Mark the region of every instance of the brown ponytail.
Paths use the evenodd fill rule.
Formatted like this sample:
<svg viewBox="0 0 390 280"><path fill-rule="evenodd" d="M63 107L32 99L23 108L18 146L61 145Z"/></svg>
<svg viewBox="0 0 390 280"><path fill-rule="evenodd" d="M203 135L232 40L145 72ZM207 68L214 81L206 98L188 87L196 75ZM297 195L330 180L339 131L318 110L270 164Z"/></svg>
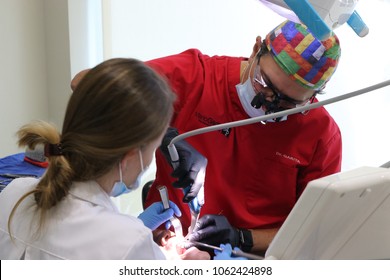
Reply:
<svg viewBox="0 0 390 280"><path fill-rule="evenodd" d="M67 195L73 179L73 172L65 157L53 157L49 156L48 159L49 164L47 170L35 189L21 197L12 210L9 218L8 225L9 232L11 233L10 228L12 218L21 202L30 195L34 194L34 199L36 203L37 209L40 218L39 222L40 228L44 224L47 211L58 203L61 199ZM26 125L19 129L17 135L19 139L18 143L20 147L26 146L33 150L38 145L43 145L45 146L60 142L60 136L54 125L48 123L43 121L37 121Z"/></svg>

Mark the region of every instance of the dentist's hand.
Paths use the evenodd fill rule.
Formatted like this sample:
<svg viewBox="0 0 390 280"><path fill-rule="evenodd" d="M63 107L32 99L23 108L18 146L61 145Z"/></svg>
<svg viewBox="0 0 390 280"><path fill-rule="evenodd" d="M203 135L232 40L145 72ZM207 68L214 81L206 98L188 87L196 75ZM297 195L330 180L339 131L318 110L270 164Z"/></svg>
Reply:
<svg viewBox="0 0 390 280"><path fill-rule="evenodd" d="M156 202L151 205L142 212L142 213L137 217L143 221L144 225L152 230L154 230L160 226L162 224L168 221L174 215L178 217L182 216L181 215L181 212L177 205L171 201L169 201L169 206L171 207L165 210L163 206L162 202ZM168 223L167 226L169 225Z"/></svg>
<svg viewBox="0 0 390 280"><path fill-rule="evenodd" d="M169 127L162 141L160 148L161 151L174 170L171 176L179 179L173 183L173 186L177 188L181 188L185 189L185 195L183 199L183 202L187 203L193 200L197 195L204 182L204 178L197 178L203 176L207 165L207 159L202 155L185 140L181 140L175 143L174 144L178 153L179 159L179 163L177 167L173 166L169 152L168 147L172 139L179 135L178 131L175 128Z"/></svg>
<svg viewBox="0 0 390 280"><path fill-rule="evenodd" d="M239 230L230 225L230 224L224 215L205 215L199 219L192 233L189 237L189 241L196 241L212 245L217 246L222 243L229 243L233 246L236 247L240 245L240 241Z"/></svg>

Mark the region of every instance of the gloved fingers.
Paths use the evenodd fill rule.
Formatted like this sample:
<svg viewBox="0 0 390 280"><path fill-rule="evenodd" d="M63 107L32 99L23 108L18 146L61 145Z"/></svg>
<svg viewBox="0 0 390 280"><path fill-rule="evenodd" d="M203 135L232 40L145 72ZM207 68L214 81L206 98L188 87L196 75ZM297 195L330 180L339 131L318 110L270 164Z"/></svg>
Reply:
<svg viewBox="0 0 390 280"><path fill-rule="evenodd" d="M202 184L194 184L194 181L192 180L188 180L182 181L184 180L179 180L172 183L172 186L176 188L182 188L184 191L183 203L187 203L196 198L199 192L199 190Z"/></svg>
<svg viewBox="0 0 390 280"><path fill-rule="evenodd" d="M164 211L164 208L162 202L156 202L152 204L143 211L144 213L148 213L153 214L153 213L158 214Z"/></svg>
<svg viewBox="0 0 390 280"><path fill-rule="evenodd" d="M215 255L213 259L216 260L227 260L231 259L232 248L230 244L227 243L226 245L224 244L220 244L220 249L221 247L222 251L218 250L214 250L214 253Z"/></svg>
<svg viewBox="0 0 390 280"><path fill-rule="evenodd" d="M179 178L183 180L187 178L194 181L198 174L201 169L205 169L207 165L207 159L204 157L197 151L188 145L188 147L184 147L176 146L179 154L179 164L174 170L171 175L173 177Z"/></svg>
<svg viewBox="0 0 390 280"><path fill-rule="evenodd" d="M194 232L195 232L201 229L206 228L210 226L215 226L215 221L213 215L206 215L204 216L198 220L194 228Z"/></svg>
<svg viewBox="0 0 390 280"><path fill-rule="evenodd" d="M175 216L180 217L182 214L179 208L174 202L170 201L169 202L170 209L172 209L175 215Z"/></svg>
<svg viewBox="0 0 390 280"><path fill-rule="evenodd" d="M232 228L232 227L226 217L222 215L216 215L211 218L213 218L215 223L218 228Z"/></svg>
<svg viewBox="0 0 390 280"><path fill-rule="evenodd" d="M180 161L179 166L175 166L177 167L172 171L171 176L175 178L181 178L185 176L188 172L188 169L183 168L183 166Z"/></svg>
<svg viewBox="0 0 390 280"><path fill-rule="evenodd" d="M221 247L222 251L216 250L214 250L215 256L213 259L216 260L246 260L248 259L244 257L240 257L233 255L232 254L232 248L231 244L227 243L228 244L220 244L220 249ZM236 251L240 251L239 248L235 247L234 250Z"/></svg>
<svg viewBox="0 0 390 280"><path fill-rule="evenodd" d="M171 174L172 178L173 177L178 179L176 181L172 183L172 186L176 188L182 188L184 189L188 187L193 185L194 181L194 178L189 176L194 174L190 172L187 170L182 169L181 166L173 172Z"/></svg>
<svg viewBox="0 0 390 280"><path fill-rule="evenodd" d="M156 202L151 205L154 207L154 208L157 214L159 214L165 211L164 207L162 202Z"/></svg>
<svg viewBox="0 0 390 280"><path fill-rule="evenodd" d="M239 251L242 252L242 250L238 247L234 247L234 251L238 251L237 252Z"/></svg>
<svg viewBox="0 0 390 280"><path fill-rule="evenodd" d="M179 166L178 166L174 169L173 174L175 174L178 176L182 175L182 172L186 172L185 173L189 171L194 163L193 161L194 159L192 158L193 156L188 146L184 147L179 146L181 145L175 144L179 157Z"/></svg>
<svg viewBox="0 0 390 280"><path fill-rule="evenodd" d="M191 185L186 189L184 189L184 192L185 194L183 198L183 202L188 203L197 197L201 187L202 187L203 183L204 182L198 182Z"/></svg>
<svg viewBox="0 0 390 280"><path fill-rule="evenodd" d="M157 214L161 214L165 212L169 209L173 210L173 212L176 216L180 217L181 216L181 212L179 208L174 202L170 201L169 200L169 204L170 208L166 209L165 210L162 202L156 202L151 205L147 208L146 208L144 212L153 212Z"/></svg>
<svg viewBox="0 0 390 280"><path fill-rule="evenodd" d="M192 185L194 182L195 181L187 176L183 176L181 177L176 177L178 180L173 183L172 184L173 187L178 188L185 188ZM172 177L175 177L175 176L172 175Z"/></svg>
<svg viewBox="0 0 390 280"><path fill-rule="evenodd" d="M220 244L220 248L222 249L222 252L226 252L229 255L231 255L232 251L233 250L231 244L229 243L225 243L227 244Z"/></svg>
<svg viewBox="0 0 390 280"><path fill-rule="evenodd" d="M163 212L159 214L160 224L164 223L169 220L169 219L173 217L174 214L174 210L170 208L167 209Z"/></svg>
<svg viewBox="0 0 390 280"><path fill-rule="evenodd" d="M172 177L178 178L178 181L182 182L183 185L177 187L184 187L191 183L193 183L196 179L201 169L204 171L207 165L207 160L205 159L201 164L199 163L195 163L195 164L191 166L185 161L182 162L186 162L185 164L181 162L180 161L180 166L177 167L171 174Z"/></svg>
<svg viewBox="0 0 390 280"><path fill-rule="evenodd" d="M172 225L171 221L169 219L165 224L165 229L167 229L168 230Z"/></svg>
<svg viewBox="0 0 390 280"><path fill-rule="evenodd" d="M143 212L137 217L143 221L144 225L152 230L154 230L162 224L169 220L174 215L174 211L172 208L164 209L162 202L158 202L154 203L143 211ZM174 206L173 203L172 206Z"/></svg>
<svg viewBox="0 0 390 280"><path fill-rule="evenodd" d="M184 161L180 161L179 166L178 166L172 171L171 176L175 178L177 178L181 181L188 180L194 180L195 177L190 177L191 170L191 166L186 161L182 160Z"/></svg>
<svg viewBox="0 0 390 280"><path fill-rule="evenodd" d="M201 166L200 168L193 166L189 172L183 176L181 177L175 182L172 185L177 188L184 188L185 195L183 201L183 202L187 203L195 198L198 194L200 190L204 183L205 177L205 166ZM205 161L206 163L204 164L207 164L207 160Z"/></svg>
<svg viewBox="0 0 390 280"><path fill-rule="evenodd" d="M183 201L183 202L188 203L188 205L190 209L190 211L197 213L200 213L201 208L203 205L204 204L200 204L200 202L198 198L196 197L193 199L187 202L184 196Z"/></svg>
<svg viewBox="0 0 390 280"><path fill-rule="evenodd" d="M189 237L190 242L191 241L195 241L207 243L211 245L214 245L214 239L216 234L217 228L214 226L211 226L204 228L193 232Z"/></svg>

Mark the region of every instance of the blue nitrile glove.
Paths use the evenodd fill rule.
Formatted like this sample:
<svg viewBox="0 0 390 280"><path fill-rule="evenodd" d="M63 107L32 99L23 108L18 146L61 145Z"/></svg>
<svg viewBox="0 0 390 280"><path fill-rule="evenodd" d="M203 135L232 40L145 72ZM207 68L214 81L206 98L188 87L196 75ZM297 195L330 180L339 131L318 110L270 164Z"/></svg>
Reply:
<svg viewBox="0 0 390 280"><path fill-rule="evenodd" d="M222 244L221 243L220 248L224 250L220 251L218 250L214 250L215 255L213 259L216 260L248 260L247 258L243 257L238 257L232 256L232 247L229 243L227 244ZM233 249L236 251L240 251L240 249L236 247Z"/></svg>
<svg viewBox="0 0 390 280"><path fill-rule="evenodd" d="M171 201L169 201L169 206L171 207L165 210L163 206L162 202L156 202L151 205L142 212L142 213L137 217L143 221L144 225L152 230L154 230L167 221L169 221L169 219L175 215L179 217L181 216L181 212L177 205Z"/></svg>
<svg viewBox="0 0 390 280"><path fill-rule="evenodd" d="M196 180L199 174L204 173L207 165L207 159L188 143L187 141L183 140L174 143L179 157L179 161L178 166L174 167L167 147L170 143L172 139L179 135L177 129L169 127L162 141L160 149L164 156L174 169L174 170L171 176L179 179L173 183L173 186L177 188L183 188L185 194L183 200L183 202L187 203L193 200L197 195L203 184L203 180Z"/></svg>

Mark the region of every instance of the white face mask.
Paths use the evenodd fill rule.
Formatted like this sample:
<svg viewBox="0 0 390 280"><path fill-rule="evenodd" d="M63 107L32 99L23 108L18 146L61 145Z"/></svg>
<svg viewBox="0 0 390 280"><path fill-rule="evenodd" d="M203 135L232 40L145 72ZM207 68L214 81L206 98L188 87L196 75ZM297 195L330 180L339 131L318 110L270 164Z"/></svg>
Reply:
<svg viewBox="0 0 390 280"><path fill-rule="evenodd" d="M237 92L242 105L245 111L251 118L263 116L265 115L265 111L261 107L257 109L252 106L251 103L256 94L252 84L251 78L250 77L242 84L240 84L236 85ZM285 121L287 118L287 116L285 116L279 121ZM267 120L267 122L274 122L274 120L270 119L271 120Z"/></svg>
<svg viewBox="0 0 390 280"><path fill-rule="evenodd" d="M116 197L120 195L128 193L135 190L140 186L142 179L143 176L148 169L150 167L148 166L144 168L143 166L143 162L141 150L139 150L139 155L141 167L141 171L137 177L134 183L128 186L123 182L122 177L121 163L119 163L119 171L120 181L114 183L114 185L110 193L110 196L115 197Z"/></svg>

